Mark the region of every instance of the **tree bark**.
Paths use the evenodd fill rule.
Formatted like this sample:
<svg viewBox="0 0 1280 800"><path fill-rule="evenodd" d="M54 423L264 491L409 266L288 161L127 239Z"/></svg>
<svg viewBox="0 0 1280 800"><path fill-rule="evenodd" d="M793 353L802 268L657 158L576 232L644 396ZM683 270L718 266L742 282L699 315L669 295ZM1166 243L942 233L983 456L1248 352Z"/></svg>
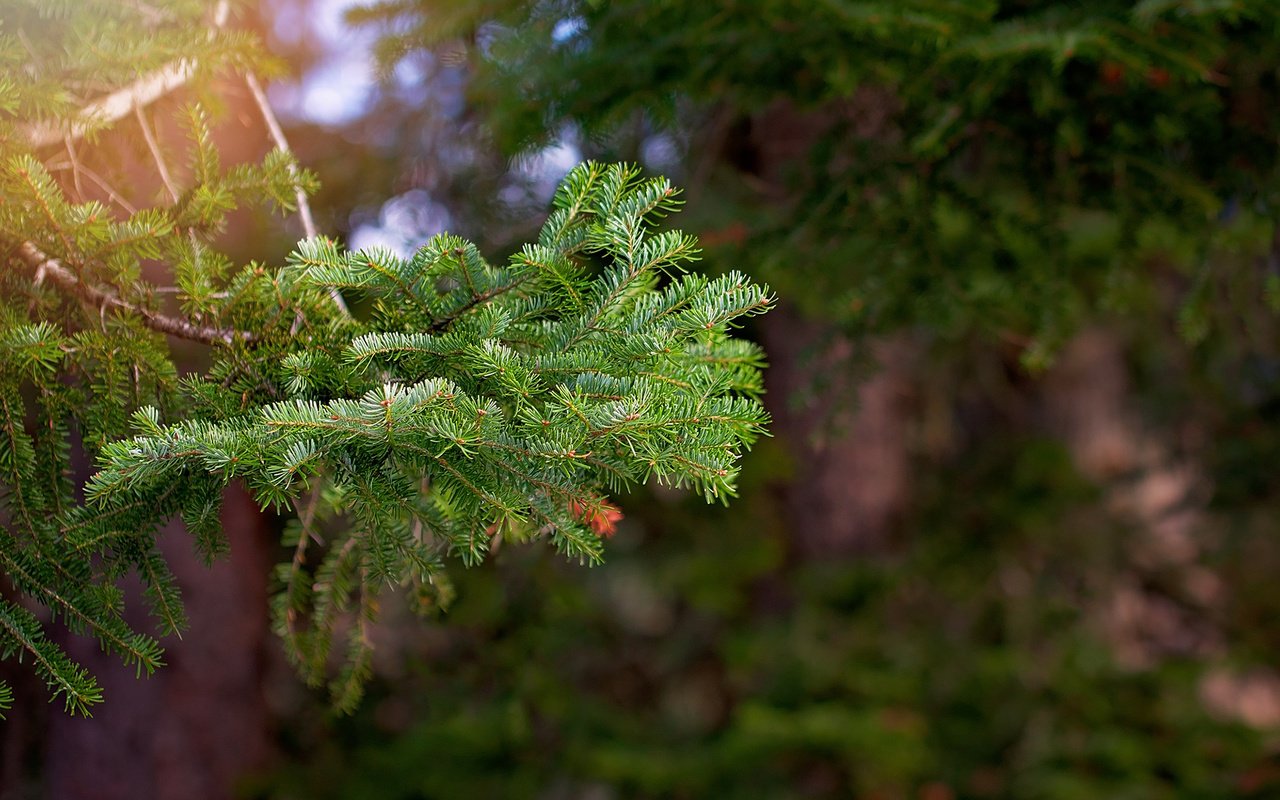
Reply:
<svg viewBox="0 0 1280 800"><path fill-rule="evenodd" d="M59 706L49 706L44 794L52 798L219 800L235 796L238 782L266 765L271 755L270 720L263 685L269 651L266 580L271 563L270 536L262 516L246 493L233 489L225 498L223 521L231 554L208 569L194 552L191 539L178 523L164 530L160 543L182 590L191 626L181 640L166 641L166 667L142 680L89 639L74 636L65 642L68 653L98 676L106 697L91 719L68 717Z"/></svg>
<svg viewBox="0 0 1280 800"><path fill-rule="evenodd" d="M802 318L785 304L761 319L761 333L771 363L766 377L775 433L788 447L796 469L788 482L786 503L798 552L807 557L828 557L875 553L885 548L910 495L908 434L910 387L908 372L911 348L901 339L883 339L871 345L870 374L855 368L853 345L827 328Z"/></svg>

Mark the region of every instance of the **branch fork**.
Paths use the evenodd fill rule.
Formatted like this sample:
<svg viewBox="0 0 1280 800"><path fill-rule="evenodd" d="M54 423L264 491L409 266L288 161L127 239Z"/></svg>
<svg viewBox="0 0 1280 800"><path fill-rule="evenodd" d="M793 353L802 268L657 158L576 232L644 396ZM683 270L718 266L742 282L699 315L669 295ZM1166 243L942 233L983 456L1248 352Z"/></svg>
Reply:
<svg viewBox="0 0 1280 800"><path fill-rule="evenodd" d="M237 342L252 343L258 338L249 332L196 324L184 319L167 316L129 302L116 295L81 281L74 272L66 268L60 260L47 255L31 242L23 242L17 248L17 256L34 274L33 281L38 284L46 280L81 299L85 303L103 313L113 311L138 318L148 328L169 335L210 345L230 345Z"/></svg>

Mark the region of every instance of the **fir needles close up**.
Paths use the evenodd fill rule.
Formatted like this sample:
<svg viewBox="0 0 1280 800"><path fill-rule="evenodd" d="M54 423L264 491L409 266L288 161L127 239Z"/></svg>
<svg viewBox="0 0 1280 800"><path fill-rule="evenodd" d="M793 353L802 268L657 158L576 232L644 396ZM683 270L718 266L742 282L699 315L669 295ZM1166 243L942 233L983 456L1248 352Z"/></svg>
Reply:
<svg viewBox="0 0 1280 800"><path fill-rule="evenodd" d="M186 384L201 415L166 427L151 407L134 414L139 435L104 447L100 471L85 488L96 515L132 507L181 507L173 488L196 500L202 517L228 480L239 479L264 505L297 506L300 524L289 534L298 556L282 567L276 624L305 673L318 682L324 674L335 615L356 604L359 622L350 631L350 674L334 686L340 707L353 703L368 658L366 629L382 586L411 585L429 593L444 551L478 564L498 537L518 542L546 536L566 555L591 564L602 558L601 539L589 523L607 509L605 494L651 478L668 485L692 487L711 500L731 494L739 456L762 431L767 417L758 401L762 355L754 344L727 336L731 323L770 307L769 291L735 272L714 279L681 272L696 252L694 239L675 231L654 232L651 220L674 208L674 191L664 179L640 179L631 167L585 164L566 177L541 235L498 268L488 263L470 242L439 235L407 260L382 250L345 252L326 239L305 240L276 279L287 291L323 296L332 288L373 299L371 318L365 324L333 316L322 327L344 330L342 337L283 338L263 378L278 398L247 409L213 377ZM110 524L82 527L71 539L99 546L121 532ZM316 514L344 517L345 525L319 530ZM326 550L311 573L306 551L317 543ZM586 268L596 261L604 266L597 276Z"/></svg>

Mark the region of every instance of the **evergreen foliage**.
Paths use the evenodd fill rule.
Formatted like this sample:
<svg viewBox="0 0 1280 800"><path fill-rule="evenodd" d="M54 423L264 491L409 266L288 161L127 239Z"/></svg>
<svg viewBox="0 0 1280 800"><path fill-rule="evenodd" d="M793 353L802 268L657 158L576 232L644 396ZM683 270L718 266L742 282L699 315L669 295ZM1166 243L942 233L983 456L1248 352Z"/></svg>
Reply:
<svg viewBox="0 0 1280 800"><path fill-rule="evenodd" d="M611 510L605 494L651 479L721 500L732 493L739 456L763 430L759 348L729 335L733 325L770 307L769 290L734 272L714 279L685 272L698 253L693 238L658 226L678 205L677 191L664 179L643 179L635 167L585 164L566 177L539 238L496 266L458 237L440 235L408 259L383 250L350 252L325 236L304 239L283 266L235 265L215 244L231 210L252 202L293 210L314 182L281 146L255 165L223 166L204 103L187 105L180 116L188 135L185 169L170 171L171 156L153 128L148 86L216 100L221 83L261 67L252 39L225 29L226 5L7 2L0 6L5 25L0 229L9 267L0 280L0 426L0 565L6 580L0 606L0 653L29 661L71 713L88 713L102 691L49 637L49 620L95 638L142 674L163 664L159 642L124 623L119 578L136 572L161 636L185 627L181 599L154 539L160 525L178 516L208 559L226 549L217 520L224 487L237 480L265 507L297 511L284 536L294 556L280 567L275 622L303 676L317 685L329 676L330 651L342 647L346 665L330 683L337 706L352 709L371 666L368 630L384 587L408 586L424 610L447 602L446 553L475 565L499 542L546 538L570 558L595 564L603 553L598 521ZM146 202L111 185L138 175L103 176L90 169L86 135L102 148L135 146L154 194ZM186 370L169 340L206 344L208 368ZM75 479L72 455L82 447L98 468L87 482ZM349 312L342 293L360 304Z"/></svg>

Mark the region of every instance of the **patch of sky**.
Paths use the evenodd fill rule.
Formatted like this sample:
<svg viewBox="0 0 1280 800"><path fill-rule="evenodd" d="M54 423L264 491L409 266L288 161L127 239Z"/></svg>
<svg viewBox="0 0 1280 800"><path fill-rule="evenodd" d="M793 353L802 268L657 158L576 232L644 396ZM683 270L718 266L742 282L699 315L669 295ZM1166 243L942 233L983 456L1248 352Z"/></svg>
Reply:
<svg viewBox="0 0 1280 800"><path fill-rule="evenodd" d="M313 59L297 82L278 82L269 88L271 101L283 118L354 132L362 118L372 112L380 96L393 96L403 107L429 108L432 120L446 127L461 119L466 109L467 67L465 53L425 51L408 55L380 82L373 51L378 33L373 27L353 29L345 20L346 12L368 0L266 0L274 35L283 43L309 51ZM464 163L473 157L438 125L424 126L417 142L399 140L396 126L386 126L388 145L410 149L422 163L433 165L412 181L416 186L373 209L366 208L352 215L349 244L354 250L381 245L406 256L452 223L451 213L433 191L450 163ZM543 213L561 179L583 158L579 132L566 127L553 143L513 159L497 200L508 212L520 216ZM557 46L569 46L584 33L585 21L570 16L555 23L552 36ZM643 161L655 167L677 159L675 142L655 141L647 144ZM502 26L489 22L479 30L475 42L485 56L493 42L511 32Z"/></svg>
<svg viewBox="0 0 1280 800"><path fill-rule="evenodd" d="M558 45L564 45L573 41L586 27L585 20L579 16L570 16L556 22L552 30L552 41Z"/></svg>
<svg viewBox="0 0 1280 800"><path fill-rule="evenodd" d="M679 169L681 161L681 149L675 137L667 133L656 133L646 138L641 146L640 159L644 166L651 171L659 173L667 173Z"/></svg>
<svg viewBox="0 0 1280 800"><path fill-rule="evenodd" d="M576 130L566 128L554 142L542 148L517 157L511 162L511 171L514 181L502 190L501 198L508 206L518 206L530 200L539 205L544 205L550 201L561 179L583 159Z"/></svg>
<svg viewBox="0 0 1280 800"><path fill-rule="evenodd" d="M359 221L355 220L348 244L353 251L383 246L403 257L410 256L433 236L448 230L452 217L445 207L432 199L431 195L423 189L413 189L389 200L381 206L376 220Z"/></svg>
<svg viewBox="0 0 1280 800"><path fill-rule="evenodd" d="M308 70L298 84L274 83L269 91L273 106L284 116L325 126L340 126L354 121L365 114L375 97L378 82L372 48L378 32L370 29L354 29L344 21L344 15L350 8L362 4L362 0L311 0L305 3L279 1L272 3L273 34L283 42L295 44L305 41L320 53L317 63Z"/></svg>

